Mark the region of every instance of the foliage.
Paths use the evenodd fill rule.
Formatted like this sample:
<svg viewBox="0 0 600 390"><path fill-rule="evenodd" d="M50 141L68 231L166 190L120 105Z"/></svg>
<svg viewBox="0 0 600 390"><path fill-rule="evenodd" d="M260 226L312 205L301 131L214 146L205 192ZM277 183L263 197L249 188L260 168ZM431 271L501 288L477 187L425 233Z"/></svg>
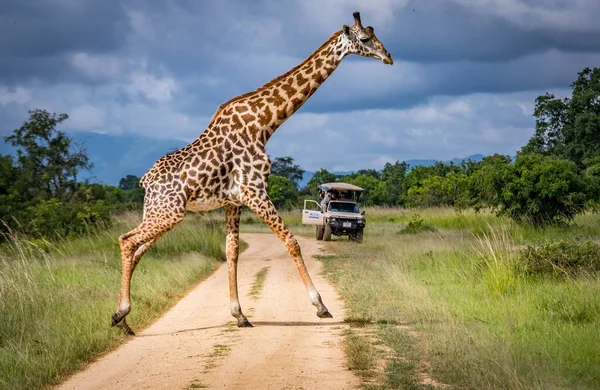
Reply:
<svg viewBox="0 0 600 390"><path fill-rule="evenodd" d="M572 240L561 240L554 242L548 242L542 245L529 245L520 252L519 260L521 268L525 274L529 275L540 276L550 275L559 276L573 275L600 271L600 246L589 240L584 241Z"/></svg>
<svg viewBox="0 0 600 390"><path fill-rule="evenodd" d="M122 201L126 203L133 203L142 204L144 200L145 190L139 184L140 178L134 175L127 175L121 179L117 188L124 191L124 196Z"/></svg>
<svg viewBox="0 0 600 390"><path fill-rule="evenodd" d="M332 173L330 173L327 169L323 168L318 171L314 173L314 174L308 182L306 186L302 191L302 193L310 196L314 196L317 192L317 186L324 183L334 182L338 181L339 177Z"/></svg>
<svg viewBox="0 0 600 390"><path fill-rule="evenodd" d="M405 227L398 233L403 234L416 234L431 231L437 230L432 226L428 224L423 220L419 214L414 214L409 222L406 227Z"/></svg>
<svg viewBox="0 0 600 390"><path fill-rule="evenodd" d="M278 157L272 162L271 167L271 174L277 176L285 177L294 184L297 189L298 185L298 181L302 179L304 171L299 165L294 164L293 158L289 156L284 157Z"/></svg>
<svg viewBox="0 0 600 390"><path fill-rule="evenodd" d="M518 222L528 222L536 226L540 226L555 223L562 223L570 221L579 213L584 211L586 198L585 191L585 183L577 173L577 169L575 163L537 154L520 154L514 164L506 166L506 169L489 171L486 183L491 186L486 189L490 195L491 205L497 208L499 215L506 215Z"/></svg>
<svg viewBox="0 0 600 390"><path fill-rule="evenodd" d="M557 99L554 95L547 93L537 98L534 113L536 120L536 132L529 142L523 149L523 153L540 153L574 161L579 170L585 169L585 160L596 157L600 155L600 68L591 69L587 67L578 73L577 81L571 84L572 94L571 98Z"/></svg>
<svg viewBox="0 0 600 390"><path fill-rule="evenodd" d="M268 190L269 196L276 208L288 208L293 207L296 205L299 193L296 187L292 181L285 177L273 175L269 176Z"/></svg>
<svg viewBox="0 0 600 390"><path fill-rule="evenodd" d="M17 161L18 179L14 185L21 194L27 199L42 199L57 198L63 201L76 190L77 184L76 176L82 170L90 169L92 165L83 149L73 150L72 145L72 140L60 131L56 130L56 126L68 119L67 114L51 114L44 110L34 110L29 112L31 118L18 129L4 140L17 148Z"/></svg>
<svg viewBox="0 0 600 390"><path fill-rule="evenodd" d="M17 148L17 156L16 160L9 156L0 156L0 232L5 234L12 230L38 237L56 238L83 234L99 227L104 228L110 226L110 211L125 209L143 202L144 190L138 187L130 188L132 182L139 180L134 176L129 175L121 181L123 188L77 181L77 175L83 170L91 169L92 165L83 148L74 148L71 139L55 128L69 118L66 114L52 114L44 110L32 110L30 114L29 120L4 139ZM4 240L6 235L2 235L0 240Z"/></svg>

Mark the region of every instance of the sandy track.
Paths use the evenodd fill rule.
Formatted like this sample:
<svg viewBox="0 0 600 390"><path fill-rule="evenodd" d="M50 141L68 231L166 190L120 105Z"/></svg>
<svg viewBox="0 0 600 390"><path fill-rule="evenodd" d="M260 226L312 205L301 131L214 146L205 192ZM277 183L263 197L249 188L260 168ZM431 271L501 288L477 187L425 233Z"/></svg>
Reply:
<svg viewBox="0 0 600 390"><path fill-rule="evenodd" d="M333 289L321 275L321 264L311 257L320 251L317 241L298 237L310 275L335 319L322 321L316 317L316 309L312 306L295 266L283 245L274 234L243 234L242 238L251 245L240 257L238 269L241 306L246 315L255 327L238 329L229 313L229 304L226 265L221 266L212 276L200 284L154 324L120 347L92 364L84 371L77 374L61 385L58 389L154 389L218 388L223 389L350 389L359 387L359 381L348 369L341 347L342 333L345 328L343 306ZM258 297L249 296L256 273L265 267L269 267L263 289Z"/></svg>

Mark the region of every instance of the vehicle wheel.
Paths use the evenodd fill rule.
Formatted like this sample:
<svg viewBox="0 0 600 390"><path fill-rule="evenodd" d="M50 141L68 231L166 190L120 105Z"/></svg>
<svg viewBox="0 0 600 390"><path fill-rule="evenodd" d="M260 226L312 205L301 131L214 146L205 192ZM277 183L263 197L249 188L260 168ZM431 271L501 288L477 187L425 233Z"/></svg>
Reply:
<svg viewBox="0 0 600 390"><path fill-rule="evenodd" d="M327 225L326 225L324 229L323 240L326 241L330 241L331 239L332 229L331 231L331 226Z"/></svg>
<svg viewBox="0 0 600 390"><path fill-rule="evenodd" d="M325 229L321 226L316 226L316 240L323 240L324 230Z"/></svg>
<svg viewBox="0 0 600 390"><path fill-rule="evenodd" d="M356 235L355 233L354 239L356 242L361 243L363 242L363 230L362 228L358 230L357 229Z"/></svg>

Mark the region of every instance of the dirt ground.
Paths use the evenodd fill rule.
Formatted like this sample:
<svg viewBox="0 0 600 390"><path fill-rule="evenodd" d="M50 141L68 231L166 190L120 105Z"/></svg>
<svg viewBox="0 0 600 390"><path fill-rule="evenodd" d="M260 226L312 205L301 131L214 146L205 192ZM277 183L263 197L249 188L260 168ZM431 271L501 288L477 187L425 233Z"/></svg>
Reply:
<svg viewBox="0 0 600 390"><path fill-rule="evenodd" d="M311 257L320 252L319 244L313 239L298 238L311 277L334 318L323 320L316 317L316 309L312 306L295 266L283 245L274 234L241 234L250 247L240 255L238 281L242 308L254 327L238 329L230 315L226 264L222 265L213 275L200 284L154 324L141 332L116 350L89 365L87 369L69 378L59 389L178 389L201 388L236 389L351 389L359 387L359 380L348 370L341 344L343 331L348 327L343 323L344 313L343 305L334 290L320 274L322 265ZM268 270L264 286L257 296L250 294L258 272L266 266ZM135 315L136 306L134 301L131 315ZM136 289L134 277L132 289Z"/></svg>

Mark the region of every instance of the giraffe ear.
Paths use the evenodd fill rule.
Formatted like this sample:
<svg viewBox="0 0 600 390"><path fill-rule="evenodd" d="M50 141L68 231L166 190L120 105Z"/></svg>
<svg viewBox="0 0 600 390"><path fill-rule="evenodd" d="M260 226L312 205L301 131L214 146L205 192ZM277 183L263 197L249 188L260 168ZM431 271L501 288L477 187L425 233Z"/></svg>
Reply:
<svg viewBox="0 0 600 390"><path fill-rule="evenodd" d="M343 29L342 29L344 34L349 37L350 35L350 27L347 25L343 25Z"/></svg>

